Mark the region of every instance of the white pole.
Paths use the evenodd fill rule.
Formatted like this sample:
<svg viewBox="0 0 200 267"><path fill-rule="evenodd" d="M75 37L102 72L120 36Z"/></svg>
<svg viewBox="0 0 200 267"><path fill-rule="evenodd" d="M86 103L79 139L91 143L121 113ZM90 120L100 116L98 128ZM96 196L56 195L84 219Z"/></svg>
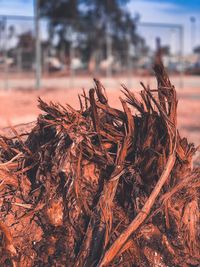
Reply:
<svg viewBox="0 0 200 267"><path fill-rule="evenodd" d="M36 37L35 46L36 51L35 62L35 67L36 81L35 85L36 89L39 89L41 86L41 52L40 35L39 18L39 0L34 0L34 11L35 29L35 39Z"/></svg>
<svg viewBox="0 0 200 267"><path fill-rule="evenodd" d="M4 36L5 40L4 47L4 56L5 72L5 90L7 91L9 87L8 80L8 70L9 72L8 66L9 68L8 64L8 60L7 45L8 45L7 40L8 42L7 37L8 39L7 32L7 19L5 16L4 20L4 24L5 22L4 27L5 27L4 30Z"/></svg>
<svg viewBox="0 0 200 267"><path fill-rule="evenodd" d="M180 77L180 88L183 88L184 86L184 61L183 56L184 58L184 30L183 26L180 26L179 30L180 32L180 50L179 54L180 54L179 58L181 66Z"/></svg>
<svg viewBox="0 0 200 267"><path fill-rule="evenodd" d="M111 66L109 61L111 60L112 56L112 39L110 35L110 25L108 21L107 20L106 36L106 56L108 65L106 69L106 76L109 77L111 76L112 72L112 66Z"/></svg>
<svg viewBox="0 0 200 267"><path fill-rule="evenodd" d="M194 17L190 17L191 25L191 49L193 53L193 49L195 48L196 42L196 18Z"/></svg>

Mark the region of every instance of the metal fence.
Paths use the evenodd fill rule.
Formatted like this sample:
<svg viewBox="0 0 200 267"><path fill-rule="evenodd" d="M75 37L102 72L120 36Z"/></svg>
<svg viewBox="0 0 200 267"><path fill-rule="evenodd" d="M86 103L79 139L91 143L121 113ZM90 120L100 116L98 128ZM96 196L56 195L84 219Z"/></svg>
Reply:
<svg viewBox="0 0 200 267"><path fill-rule="evenodd" d="M88 57L84 42L84 36L81 36L81 32L74 32L68 27L66 21L65 42L58 43L58 34L51 35L48 25L48 21L42 20L37 21L33 18L28 17L6 16L0 16L0 88L2 89L44 87L48 87L48 82L52 77L61 79L61 77L72 81L78 77L86 77L97 76L110 77L123 76L131 80L135 76L151 76L152 73L151 68L156 48L156 40L160 40L164 56L164 62L170 71L179 75L180 79L180 83L183 82L182 77L183 68L181 58L183 54L183 27L180 25L141 23L136 24L136 34L138 38L137 42L133 43L128 36L123 39L123 46L116 48L115 40L111 32L107 31L103 39L102 43L95 47L92 53ZM90 31L90 37L95 36L96 32Z"/></svg>
<svg viewBox="0 0 200 267"><path fill-rule="evenodd" d="M25 17L13 17L2 16L0 19L0 82L0 87L6 89L17 87L20 87L20 80L24 78L29 79L29 86L31 87L35 86L35 57L36 53L35 44L36 37L33 18Z"/></svg>

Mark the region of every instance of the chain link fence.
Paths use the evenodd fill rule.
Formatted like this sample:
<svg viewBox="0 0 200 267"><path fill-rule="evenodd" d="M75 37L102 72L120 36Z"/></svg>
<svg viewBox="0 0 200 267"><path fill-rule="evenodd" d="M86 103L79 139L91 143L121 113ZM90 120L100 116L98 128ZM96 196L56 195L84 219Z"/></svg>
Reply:
<svg viewBox="0 0 200 267"><path fill-rule="evenodd" d="M17 88L23 85L22 79L25 78L29 80L29 86L32 87L34 86L35 78L35 42L36 38L35 33L33 19L28 17L8 17L4 16L0 18L0 74L0 88L8 89L17 87Z"/></svg>
<svg viewBox="0 0 200 267"><path fill-rule="evenodd" d="M134 77L151 77L152 73L152 64L156 48L156 40L160 40L160 45L163 51L163 56L164 62L169 71L179 76L180 83L183 83L182 75L183 71L183 65L181 60L183 52L183 28L179 25L140 23L136 24L136 38L134 43L130 38L128 34L124 36L123 42L118 44L110 28L106 29L105 34L96 42L95 37L99 29L89 31L87 38L91 38L91 43L84 39L85 37L81 31L73 31L71 26L69 26L67 21L62 21L63 28L60 27L60 21L54 21L54 34L50 28L48 21L40 19L38 30L36 27L35 19L30 17L0 16L0 89L27 88L32 88L40 86L47 87L51 85L51 80L66 79L65 86L68 87L73 86L73 82L79 78L104 77L111 79L117 77L123 77L128 80L130 84ZM59 87L59 81L55 85Z"/></svg>

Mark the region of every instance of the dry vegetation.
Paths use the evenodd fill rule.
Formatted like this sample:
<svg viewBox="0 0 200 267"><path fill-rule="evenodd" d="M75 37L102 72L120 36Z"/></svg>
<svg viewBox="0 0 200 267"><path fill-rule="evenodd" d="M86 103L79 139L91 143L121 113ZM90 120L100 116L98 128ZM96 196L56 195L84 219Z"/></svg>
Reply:
<svg viewBox="0 0 200 267"><path fill-rule="evenodd" d="M13 129L15 137L0 136L0 199L1 203L0 226L0 266L102 266L200 266L200 225L199 208L200 190L199 169L192 166L192 157L196 151L194 145L188 143L186 138L181 138L176 126L177 112L176 90L171 84L161 62L157 62L154 68L158 86L156 91L144 86L139 99L123 85L124 97L121 101L123 111L113 108L109 105L105 89L97 79L95 88L90 90L88 97L84 92L80 98L80 110L75 110L70 105L48 104L39 99L39 106L43 113L38 118L37 124L27 136L19 134Z"/></svg>

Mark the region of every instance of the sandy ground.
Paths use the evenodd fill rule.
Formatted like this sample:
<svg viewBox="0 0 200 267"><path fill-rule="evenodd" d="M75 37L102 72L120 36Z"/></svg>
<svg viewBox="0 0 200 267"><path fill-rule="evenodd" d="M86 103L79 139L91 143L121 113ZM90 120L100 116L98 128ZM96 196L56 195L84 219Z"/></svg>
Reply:
<svg viewBox="0 0 200 267"><path fill-rule="evenodd" d="M146 84L153 86L155 85L155 80L153 76L145 75L146 74L140 75L135 75L134 73L131 75L123 75L111 77L105 77L87 76L77 76L75 75L70 77L63 74L56 74L54 73L49 76L43 76L41 82L41 88L55 88L64 89L81 88L83 87L87 88L92 86L92 77L100 78L106 87L112 88L116 88L122 83L126 84L129 87L138 88L139 82L142 81ZM0 73L0 89L10 88L15 89L20 89L34 88L36 83L33 73L32 75L23 73L23 76L8 75L7 78ZM183 89L192 88L199 88L200 84L200 76L192 76L170 75L170 78L173 84L178 88L185 88Z"/></svg>
<svg viewBox="0 0 200 267"><path fill-rule="evenodd" d="M25 89L26 79L23 80L24 86L14 90L7 90L9 91L0 90L0 130L10 125L14 126L18 124L30 122L36 120L37 116L40 112L37 106L37 98L40 96L43 100L48 101L59 102L63 104L68 103L74 107L78 108L79 103L77 95L82 92L83 86L87 92L93 85L92 79L84 78L74 79L73 81L69 80L65 80L65 78L54 78L43 81L43 87L39 90L31 89L30 83L26 83L29 85ZM178 125L181 135L186 135L190 142L194 142L196 145L200 144L200 77L189 77L184 80L184 87L180 89L180 77L173 77L172 80L177 88L179 102L178 107ZM124 83L137 94L141 89L139 82L141 80L146 84L150 84L151 88L155 87L155 79L147 77L129 78L119 77L115 79L105 78L101 80L107 89L107 96L108 94L110 104L116 107L120 107L118 96L122 94L120 90L121 89L120 84Z"/></svg>

